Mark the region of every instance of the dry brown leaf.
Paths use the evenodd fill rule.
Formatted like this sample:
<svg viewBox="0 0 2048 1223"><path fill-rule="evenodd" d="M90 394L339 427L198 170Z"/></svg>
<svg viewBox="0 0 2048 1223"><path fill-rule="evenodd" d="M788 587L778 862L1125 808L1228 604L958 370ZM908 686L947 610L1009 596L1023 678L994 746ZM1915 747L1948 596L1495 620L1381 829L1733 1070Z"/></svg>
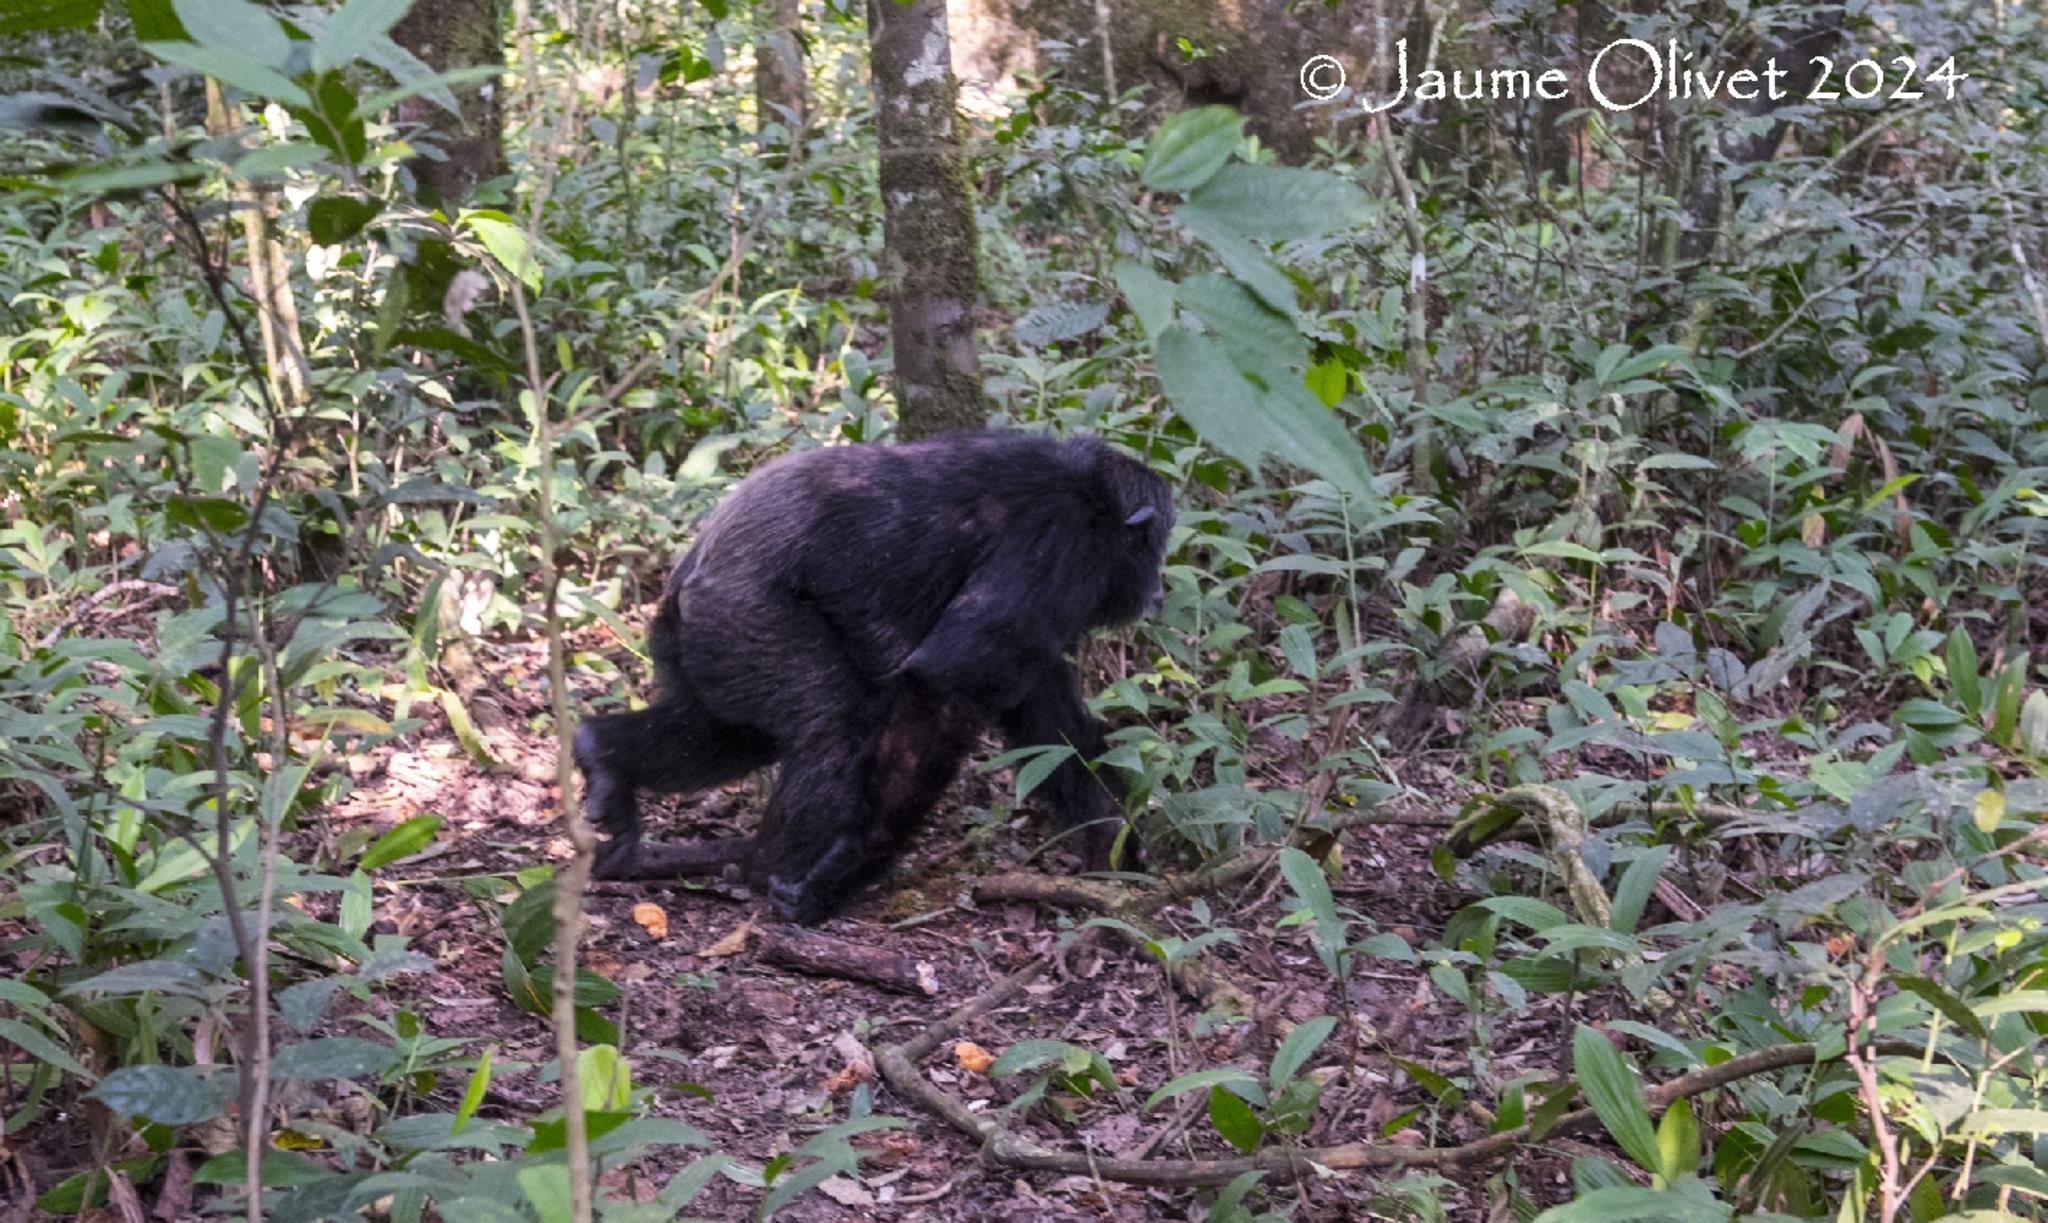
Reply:
<svg viewBox="0 0 2048 1223"><path fill-rule="evenodd" d="M592 971L608 980L614 979L623 971L624 962L615 955L601 950L591 949L584 953L584 963Z"/></svg>
<svg viewBox="0 0 2048 1223"><path fill-rule="evenodd" d="M850 1032L842 1032L833 1042L832 1047L844 1063L843 1068L828 1079L823 1090L829 1096L837 1096L862 1083L873 1081L876 1071L873 1055L869 1049Z"/></svg>
<svg viewBox="0 0 2048 1223"><path fill-rule="evenodd" d="M748 939L755 927L754 919L749 917L726 935L698 951L697 955L708 958L727 957L741 953L745 949Z"/></svg>
<svg viewBox="0 0 2048 1223"><path fill-rule="evenodd" d="M651 938L658 940L667 939L669 932L668 915L660 905L650 902L642 902L634 905L631 911L632 920L645 929Z"/></svg>
<svg viewBox="0 0 2048 1223"><path fill-rule="evenodd" d="M819 1183L818 1190L843 1206L867 1208L875 1205L874 1196L856 1182L842 1175L835 1175Z"/></svg>
<svg viewBox="0 0 2048 1223"><path fill-rule="evenodd" d="M960 1041L954 1046L953 1053L956 1063L960 1068L975 1073L985 1073L996 1059L986 1049L970 1041Z"/></svg>

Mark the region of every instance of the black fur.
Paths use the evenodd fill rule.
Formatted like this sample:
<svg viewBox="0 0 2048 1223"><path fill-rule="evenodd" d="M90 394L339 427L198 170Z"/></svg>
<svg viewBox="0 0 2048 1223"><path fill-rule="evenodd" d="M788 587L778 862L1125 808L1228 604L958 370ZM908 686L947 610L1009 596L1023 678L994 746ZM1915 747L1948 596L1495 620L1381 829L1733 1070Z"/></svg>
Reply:
<svg viewBox="0 0 2048 1223"><path fill-rule="evenodd" d="M1165 542L1175 514L1164 482L1099 441L995 433L949 435L902 446L825 448L781 458L748 477L711 515L670 578L648 638L661 695L647 710L587 719L574 737L590 818L609 835L600 873L627 874L640 841L636 791L698 791L779 761L782 768L747 866L782 918L810 924L832 915L906 846L985 726L995 724L1012 746L1067 743L1077 750L1045 783L1050 806L1067 826L1082 826L1083 853L1092 868L1106 867L1119 816L1116 797L1081 763L1103 752L1103 730L1087 709L1068 652L1086 631L1129 623L1156 608Z"/></svg>

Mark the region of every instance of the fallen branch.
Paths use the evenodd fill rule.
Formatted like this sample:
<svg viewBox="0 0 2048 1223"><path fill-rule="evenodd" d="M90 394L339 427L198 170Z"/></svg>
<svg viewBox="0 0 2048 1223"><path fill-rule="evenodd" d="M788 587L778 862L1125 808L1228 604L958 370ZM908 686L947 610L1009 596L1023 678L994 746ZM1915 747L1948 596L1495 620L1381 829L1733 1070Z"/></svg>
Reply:
<svg viewBox="0 0 2048 1223"><path fill-rule="evenodd" d="M937 983L930 967L877 944L851 941L804 928L774 924L758 930L758 956L760 961L812 975L830 976L867 983L889 991L929 997L937 992Z"/></svg>
<svg viewBox="0 0 2048 1223"><path fill-rule="evenodd" d="M918 1072L909 1052L916 1042L879 1051L876 1064L890 1088L984 1144L984 1156L1020 1170L1084 1176L1155 1187L1186 1187L1225 1184L1251 1171L1288 1180L1325 1171L1414 1169L1458 1170L1498 1158L1533 1137L1527 1124L1455 1147L1419 1148L1390 1144L1347 1143L1316 1148L1276 1149L1240 1158L1177 1160L1106 1158L1083 1153L1053 1151L1003 1129L995 1120L973 1113ZM1644 1095L1653 1115L1672 1104L1752 1076L1815 1062L1815 1045L1793 1044L1748 1054L1692 1072L1646 1090ZM1592 1128L1599 1121L1592 1108L1581 1108L1559 1118L1539 1136L1546 1137ZM1902 1056L1919 1056L1925 1050L1909 1041L1888 1041L1882 1051Z"/></svg>

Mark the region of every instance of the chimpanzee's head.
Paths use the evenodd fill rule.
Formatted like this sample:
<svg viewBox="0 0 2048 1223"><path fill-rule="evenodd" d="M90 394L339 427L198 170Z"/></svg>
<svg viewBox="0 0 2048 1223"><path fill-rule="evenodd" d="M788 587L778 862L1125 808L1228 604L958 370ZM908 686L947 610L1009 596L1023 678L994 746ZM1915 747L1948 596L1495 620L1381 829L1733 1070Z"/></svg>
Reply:
<svg viewBox="0 0 2048 1223"><path fill-rule="evenodd" d="M1091 627L1117 627L1156 613L1163 599L1162 568L1168 536L1177 516L1166 483L1135 460L1104 447L1099 453L1097 469L1111 543L1108 556L1109 573L1102 600L1091 619Z"/></svg>

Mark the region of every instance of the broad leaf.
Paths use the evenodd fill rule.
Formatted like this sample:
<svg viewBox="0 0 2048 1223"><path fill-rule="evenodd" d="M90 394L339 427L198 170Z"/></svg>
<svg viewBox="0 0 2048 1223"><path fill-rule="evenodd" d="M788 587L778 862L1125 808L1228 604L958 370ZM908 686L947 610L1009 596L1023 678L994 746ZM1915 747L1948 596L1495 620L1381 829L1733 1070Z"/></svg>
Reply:
<svg viewBox="0 0 2048 1223"><path fill-rule="evenodd" d="M1199 188L1222 169L1241 139L1246 119L1226 106L1206 106L1172 116L1160 125L1149 140L1141 177L1146 185L1158 190L1189 192Z"/></svg>
<svg viewBox="0 0 2048 1223"><path fill-rule="evenodd" d="M1644 1169L1654 1171L1660 1167L1658 1142L1635 1071L1623 1053L1605 1036L1591 1027L1579 1024L1573 1036L1573 1061L1575 1074L1590 1106L1620 1147Z"/></svg>

